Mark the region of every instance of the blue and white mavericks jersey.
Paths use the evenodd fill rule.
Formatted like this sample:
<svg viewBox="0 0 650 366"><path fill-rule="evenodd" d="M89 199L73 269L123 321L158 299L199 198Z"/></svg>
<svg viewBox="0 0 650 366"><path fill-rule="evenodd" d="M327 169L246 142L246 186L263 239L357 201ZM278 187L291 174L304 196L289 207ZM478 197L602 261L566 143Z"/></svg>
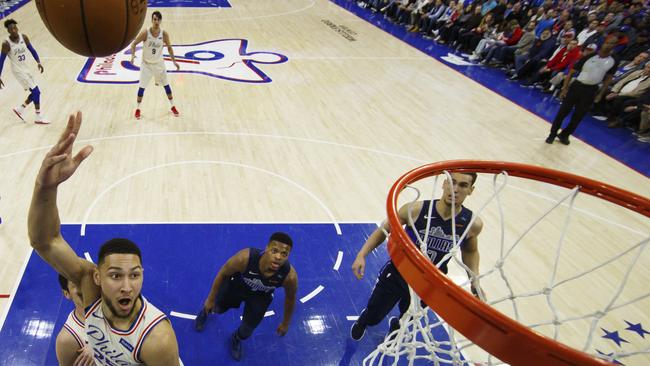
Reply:
<svg viewBox="0 0 650 366"><path fill-rule="evenodd" d="M432 216L429 225L429 232L426 243L427 249L427 254L430 258L433 264L437 266L443 273L447 273L447 265L450 258L441 263L442 259L454 248L454 238L452 235L452 219L445 220L440 217L435 208L435 204L438 200L431 201L427 200L423 202L422 208L418 216L414 221L414 224L417 234L409 224L406 225L406 231L413 242L419 247L419 242L418 237L422 239L425 237L428 218L429 205L433 204L434 206L431 211ZM455 217L456 232L455 239L457 245L462 246L466 238L462 242L458 242L463 233L469 228L469 224L472 218L472 211L461 205L461 210Z"/></svg>

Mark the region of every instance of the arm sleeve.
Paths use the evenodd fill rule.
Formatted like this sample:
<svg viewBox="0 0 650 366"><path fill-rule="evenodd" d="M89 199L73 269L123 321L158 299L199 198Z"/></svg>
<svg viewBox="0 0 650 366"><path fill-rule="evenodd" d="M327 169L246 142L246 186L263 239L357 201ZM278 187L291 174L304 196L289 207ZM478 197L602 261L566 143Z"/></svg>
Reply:
<svg viewBox="0 0 650 366"><path fill-rule="evenodd" d="M36 51L33 47L31 43L27 45L27 47L30 52L35 60L39 63L40 63L40 60L38 55Z"/></svg>
<svg viewBox="0 0 650 366"><path fill-rule="evenodd" d="M6 58L6 54L4 53L0 53L0 75L2 74L3 66Z"/></svg>

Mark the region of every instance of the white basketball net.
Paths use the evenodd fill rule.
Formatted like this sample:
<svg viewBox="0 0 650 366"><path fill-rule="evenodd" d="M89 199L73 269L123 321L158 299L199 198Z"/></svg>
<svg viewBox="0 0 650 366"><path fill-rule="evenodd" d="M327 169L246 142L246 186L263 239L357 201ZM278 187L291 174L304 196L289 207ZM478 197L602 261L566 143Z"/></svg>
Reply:
<svg viewBox="0 0 650 366"><path fill-rule="evenodd" d="M579 209L574 207L579 191L579 187L564 191L562 196L529 225L511 244L506 245L506 223L501 193L508 185L509 175L505 172L493 175L491 196L475 212L468 228L490 203L496 202L500 228L500 241L498 257L491 268L482 270L479 276L475 277L459 257L460 250L457 244L465 238L467 230L456 241L455 220L452 214L454 249L438 263L443 263L450 257L449 265L456 264L472 277L456 284L468 290L470 282L478 279L483 287L484 278L498 279L503 290L497 297L486 300L480 286L476 286L481 299L517 321L555 340L607 361L617 360L627 365L650 364L650 341L633 349L610 349L605 352L594 349L594 340L602 338L602 320L609 314L620 309L629 309L646 313L650 306L646 306L650 298L649 285L631 296L622 296L634 272L642 270L642 256L650 240L650 233L646 230L638 235L642 239L585 268L578 268L574 274L559 279L558 272L563 252L568 245L565 239L572 220ZM421 306L419 297L410 288L411 300L409 309L400 321L400 328L385 337L384 341L364 359L363 365L405 364L414 365L426 360L426 364L441 365L504 365L505 363L488 354L475 344L465 338L429 309ZM554 256L541 288L535 289L518 290L513 284L513 279L506 267L519 247L524 245L527 235L550 215L562 207L566 210L557 243L548 242L548 256ZM613 263L622 261L624 268L614 280L616 284L610 293L601 295L606 297L603 306L577 315L564 316L562 307L567 300L554 297L556 290L573 282L579 281ZM530 322L522 316L523 302L532 298L541 298L549 313L547 319ZM588 324L588 331L581 332L582 342L566 342L561 338L563 326L581 321ZM430 204L425 237L418 237L420 249L426 255L426 246L433 204ZM488 247L480 237L479 251L482 257L485 250L497 251L493 244ZM435 176L431 200L437 198L436 189L439 176ZM413 186L406 186L416 191L414 202L420 197L420 191ZM409 213L409 225L413 228L414 217ZM456 203L452 193L452 212L455 212ZM447 181L451 184L451 175L444 170ZM646 329L650 332L650 322L647 317ZM435 334L449 334L443 339ZM646 283L650 276L639 280ZM491 290L486 290L488 295L492 295Z"/></svg>

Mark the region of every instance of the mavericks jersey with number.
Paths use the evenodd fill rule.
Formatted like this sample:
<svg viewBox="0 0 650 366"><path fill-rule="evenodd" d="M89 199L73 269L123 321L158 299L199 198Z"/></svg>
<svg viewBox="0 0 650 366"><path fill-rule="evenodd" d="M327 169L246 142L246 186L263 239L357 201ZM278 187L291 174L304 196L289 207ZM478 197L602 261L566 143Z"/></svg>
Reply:
<svg viewBox="0 0 650 366"><path fill-rule="evenodd" d="M149 64L163 62L163 57L162 53L163 47L163 31L161 27L159 30L158 36L154 37L151 32L151 28L148 28L146 38L144 42L143 51L143 60Z"/></svg>
<svg viewBox="0 0 650 366"><path fill-rule="evenodd" d="M63 326L68 331L69 331L76 341L77 341L79 348L83 348L86 344L85 337L85 330L84 321L76 316L74 309L68 316Z"/></svg>
<svg viewBox="0 0 650 366"><path fill-rule="evenodd" d="M238 281L249 295L260 294L272 294L276 288L281 287L285 279L289 274L291 266L288 260L270 277L264 277L261 273L259 263L263 253L260 249L254 248L249 248L249 260L245 271L241 273L236 273L233 277L233 281Z"/></svg>
<svg viewBox="0 0 650 366"><path fill-rule="evenodd" d="M453 249L454 242L452 234L452 219L445 220L441 218L436 209L434 204L439 200L434 200L431 212L432 216L429 225L429 234L426 241L427 249L427 254L430 258L433 264L437 266L443 273L447 273L447 265L450 258L441 263L442 259ZM408 223L405 230L413 242L419 247L419 242L418 237L424 241L427 226L429 206L433 201L427 200L423 202L422 208L418 216L414 221L415 231ZM461 205L461 211L456 215L455 220L456 231L455 239L458 245L462 245L464 242L457 242L468 227L472 217L472 211Z"/></svg>
<svg viewBox="0 0 650 366"><path fill-rule="evenodd" d="M14 74L28 74L29 72L27 65L27 55L28 49L25 42L22 34L20 34L18 42L14 43L10 38L7 38L7 41L10 47L9 57L12 66L12 70Z"/></svg>
<svg viewBox="0 0 650 366"><path fill-rule="evenodd" d="M93 348L96 365L111 366L123 366L142 365L143 363L140 358L140 352L142 345L150 331L160 322L166 319L166 315L154 306L146 301L144 297L140 296L142 306L139 313L128 330L115 329L104 319L101 297L86 310L86 340Z"/></svg>

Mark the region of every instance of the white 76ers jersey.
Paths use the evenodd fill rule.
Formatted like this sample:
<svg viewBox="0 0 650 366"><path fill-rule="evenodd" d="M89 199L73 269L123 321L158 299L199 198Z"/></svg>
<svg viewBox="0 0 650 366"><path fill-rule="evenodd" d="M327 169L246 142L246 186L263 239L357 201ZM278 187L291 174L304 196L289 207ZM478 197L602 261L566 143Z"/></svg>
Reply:
<svg viewBox="0 0 650 366"><path fill-rule="evenodd" d="M130 366L143 364L140 358L140 351L147 336L158 323L166 319L166 315L141 296L142 308L131 326L128 330L120 330L112 328L103 316L101 298L91 305L86 312L86 340L93 348L96 365L111 366Z"/></svg>
<svg viewBox="0 0 650 366"><path fill-rule="evenodd" d="M157 37L154 37L151 32L150 27L147 31L147 35L144 42L143 51L143 60L148 63L158 63L163 61L163 32L162 28L159 29L159 33Z"/></svg>
<svg viewBox="0 0 650 366"><path fill-rule="evenodd" d="M7 43L8 41L10 47L10 51L8 55L11 62L12 67L12 71L19 74L28 72L27 61L27 52L28 50L22 34L20 34L19 39L17 43L12 42L11 39L7 38Z"/></svg>
<svg viewBox="0 0 650 366"><path fill-rule="evenodd" d="M83 348L86 344L85 339L85 331L84 320L79 319L76 315L74 310L70 312L64 324L64 328L69 331L76 341L77 341L79 348Z"/></svg>

